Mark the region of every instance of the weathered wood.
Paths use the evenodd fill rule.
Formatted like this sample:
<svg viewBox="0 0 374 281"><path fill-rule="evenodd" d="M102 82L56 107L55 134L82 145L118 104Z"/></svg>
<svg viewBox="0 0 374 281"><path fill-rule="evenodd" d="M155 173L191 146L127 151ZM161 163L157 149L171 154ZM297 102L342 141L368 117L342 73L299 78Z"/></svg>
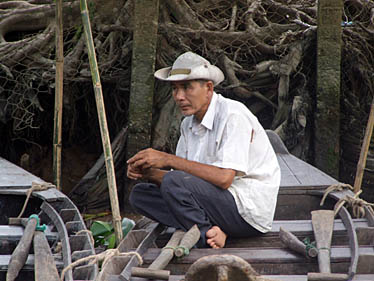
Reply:
<svg viewBox="0 0 374 281"><path fill-rule="evenodd" d="M185 274L191 264L203 256L214 255L222 255L226 254L235 255L244 259L260 274L265 275L270 274L289 275L306 274L306 272L318 272L318 262L314 259L306 259L300 255L281 248L270 248L234 248L212 249L193 249L190 254L182 259L173 259L165 269L172 270L172 274ZM351 252L350 247L339 246L331 248L331 268L333 272L347 272L349 268L351 260ZM151 263L160 254L160 249L152 248L143 255L144 267ZM359 248L359 256L366 256L374 255L374 248L371 246L363 246Z"/></svg>
<svg viewBox="0 0 374 281"><path fill-rule="evenodd" d="M55 226L59 234L61 240L62 250L63 259L65 267L66 267L71 264L71 250L69 242L69 236L67 230L63 221L56 210L52 207L52 205L46 202L43 202L41 206L41 210L49 217ZM68 281L73 280L72 271L73 270L68 270L65 275L65 280Z"/></svg>
<svg viewBox="0 0 374 281"><path fill-rule="evenodd" d="M358 242L361 245L374 245L374 227L355 227L356 230Z"/></svg>
<svg viewBox="0 0 374 281"><path fill-rule="evenodd" d="M312 224L318 251L318 259L319 269L321 273L331 273L330 260L330 255L332 235L333 231L334 215L334 211L330 210L319 210L311 212L312 216Z"/></svg>
<svg viewBox="0 0 374 281"><path fill-rule="evenodd" d="M12 255L9 264L6 280L11 281L15 280L26 261L28 256L33 237L34 237L35 230L37 223L37 218L32 218L28 220L22 237Z"/></svg>
<svg viewBox="0 0 374 281"><path fill-rule="evenodd" d="M151 245L154 245L154 243L158 236L165 227L157 223L154 223L143 240L140 243L136 248L136 252L140 255L143 256L143 255ZM131 268L135 266L139 265L139 261L136 256L132 256L129 261L123 269L120 275L123 280L128 281L130 280L131 276ZM121 243L118 248L121 249L121 244L126 242L123 242L127 239L125 238Z"/></svg>
<svg viewBox="0 0 374 281"><path fill-rule="evenodd" d="M293 250L307 257L315 257L319 254L318 253L316 249L312 247L307 250L307 249L306 245L302 242L294 235L290 232L286 230L281 227L279 233L279 237L283 244L292 250Z"/></svg>
<svg viewBox="0 0 374 281"><path fill-rule="evenodd" d="M133 267L131 270L131 276L134 277L141 277L145 278L152 279L169 280L170 273L171 272L167 270L155 269L147 268Z"/></svg>
<svg viewBox="0 0 374 281"><path fill-rule="evenodd" d="M257 272L246 261L239 257L232 255L212 255L210 256L202 257L193 264L191 266L187 272L185 276L185 281L203 281L230 280L253 281L251 280L264 281L269 280L269 279L259 276Z"/></svg>
<svg viewBox="0 0 374 281"><path fill-rule="evenodd" d="M358 258L357 273L360 274L374 274L374 266L373 268L374 260L374 254L364 253L360 253L359 260Z"/></svg>
<svg viewBox="0 0 374 281"><path fill-rule="evenodd" d="M58 281L60 280L55 261L48 243L43 232L41 231L35 231L34 238L34 242L35 264L35 281Z"/></svg>
<svg viewBox="0 0 374 281"><path fill-rule="evenodd" d="M174 250L179 244L185 233L181 230L176 230L169 241L163 249L162 249L160 254L149 267L149 269L164 269L166 265L170 262L174 255Z"/></svg>
<svg viewBox="0 0 374 281"><path fill-rule="evenodd" d="M130 274L134 277L142 277L146 278L157 279L168 280L170 275L170 271L163 270L173 257L174 255L174 250L179 244L181 240L184 236L185 232L181 230L176 230L167 244L161 251L160 255L156 258L148 268L143 268L133 267Z"/></svg>
<svg viewBox="0 0 374 281"><path fill-rule="evenodd" d="M175 250L174 253L176 257L182 257L189 254L189 250L197 243L200 238L200 231L197 226L198 225L195 225L185 233L178 246Z"/></svg>
<svg viewBox="0 0 374 281"><path fill-rule="evenodd" d="M348 274L341 274L333 273L335 274L329 273L308 273L308 281L345 281L349 279L349 278Z"/></svg>
<svg viewBox="0 0 374 281"><path fill-rule="evenodd" d="M347 233L349 238L349 244L351 251L351 261L350 266L348 272L348 276L351 277L355 275L357 270L359 255L359 249L358 240L355 228L350 214L347 209L343 206L340 210L339 212L339 216L340 216L347 229Z"/></svg>

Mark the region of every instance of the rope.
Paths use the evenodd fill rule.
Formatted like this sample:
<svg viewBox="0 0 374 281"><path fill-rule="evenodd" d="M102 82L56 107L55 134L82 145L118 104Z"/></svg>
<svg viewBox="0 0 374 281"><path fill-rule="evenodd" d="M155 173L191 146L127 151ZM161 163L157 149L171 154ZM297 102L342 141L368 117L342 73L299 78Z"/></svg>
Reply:
<svg viewBox="0 0 374 281"><path fill-rule="evenodd" d="M32 187L26 191L26 198L22 209L20 213L17 218L21 218L25 210L30 197L33 191L43 191L55 186L53 184L49 183L40 183L32 182Z"/></svg>
<svg viewBox="0 0 374 281"><path fill-rule="evenodd" d="M93 246L95 245L95 243L92 232L90 230L84 229L82 230L81 230L76 233L75 234L75 235L79 235L83 233L87 233L89 236Z"/></svg>
<svg viewBox="0 0 374 281"><path fill-rule="evenodd" d="M115 256L127 256L134 255L136 256L141 266L143 264L143 260L139 253L135 252L120 253L118 249L109 249L99 254L97 254L88 256L77 260L66 267L62 270L60 280L63 281L65 276L66 272L83 263L88 262L88 265L92 265L99 262L103 261L102 268L104 268L104 267L109 260L111 258Z"/></svg>
<svg viewBox="0 0 374 281"><path fill-rule="evenodd" d="M366 214L365 207L367 207L369 211L369 212L374 213L373 207L374 205L373 203L369 203L366 201L357 197L361 194L362 190L358 192L353 196L346 195L344 198L340 199L336 205L337 207L335 211L335 214L337 214L339 209L346 203L348 203L348 206L352 208L353 215L357 218L361 218L365 216Z"/></svg>
<svg viewBox="0 0 374 281"><path fill-rule="evenodd" d="M326 198L327 198L328 194L334 191L343 191L344 189L348 189L353 191L353 187L351 185L342 183L337 183L339 184L334 184L328 187L325 191L320 203L320 206L323 206Z"/></svg>

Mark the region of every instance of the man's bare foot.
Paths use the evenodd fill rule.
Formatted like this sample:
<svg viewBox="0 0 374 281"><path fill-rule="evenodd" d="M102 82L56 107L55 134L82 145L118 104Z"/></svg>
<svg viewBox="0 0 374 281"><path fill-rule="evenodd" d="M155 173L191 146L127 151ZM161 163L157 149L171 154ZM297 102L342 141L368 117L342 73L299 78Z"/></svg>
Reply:
<svg viewBox="0 0 374 281"><path fill-rule="evenodd" d="M207 244L211 246L213 248L222 248L224 247L227 236L218 226L214 226L206 232Z"/></svg>

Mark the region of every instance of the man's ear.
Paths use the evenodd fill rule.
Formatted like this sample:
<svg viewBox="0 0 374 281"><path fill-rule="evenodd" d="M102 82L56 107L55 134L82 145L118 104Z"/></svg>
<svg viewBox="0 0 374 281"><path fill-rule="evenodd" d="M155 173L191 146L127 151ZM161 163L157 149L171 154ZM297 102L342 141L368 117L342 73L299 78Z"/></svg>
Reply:
<svg viewBox="0 0 374 281"><path fill-rule="evenodd" d="M214 90L214 85L212 81L207 81L206 86L208 87L208 91L213 92Z"/></svg>

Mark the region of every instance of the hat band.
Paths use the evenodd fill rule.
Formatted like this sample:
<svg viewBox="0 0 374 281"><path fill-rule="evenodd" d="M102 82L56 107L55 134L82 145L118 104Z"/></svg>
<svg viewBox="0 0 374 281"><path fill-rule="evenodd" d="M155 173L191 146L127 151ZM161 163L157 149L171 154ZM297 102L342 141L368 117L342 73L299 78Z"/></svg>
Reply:
<svg viewBox="0 0 374 281"><path fill-rule="evenodd" d="M169 76L181 74L183 74L187 75L191 73L191 69L172 69L169 74Z"/></svg>

